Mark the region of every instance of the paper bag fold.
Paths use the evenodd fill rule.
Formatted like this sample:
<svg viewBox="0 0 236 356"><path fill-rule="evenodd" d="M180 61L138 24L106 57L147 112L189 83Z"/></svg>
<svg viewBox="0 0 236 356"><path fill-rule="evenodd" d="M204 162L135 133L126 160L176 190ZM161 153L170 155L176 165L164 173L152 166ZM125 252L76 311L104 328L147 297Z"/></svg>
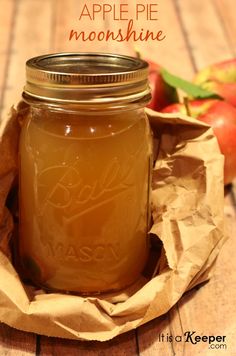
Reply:
<svg viewBox="0 0 236 356"><path fill-rule="evenodd" d="M167 312L181 297L185 291L208 279L219 252L225 240L223 221L223 159L212 131L208 126L192 118L175 114L160 114L148 109L146 111L152 128L158 154L153 170L152 195L151 199L153 224L150 231L153 238L163 243L161 262L156 261L158 273L150 280L143 278L134 285L119 293L85 298L78 296L58 294L47 294L31 286L27 286L22 283L11 262L9 238L13 230L13 219L6 206L6 200L13 183L17 176L17 159L18 141L20 130L19 121L26 106L19 105L16 112L13 108L9 119L1 122L0 131L1 136L0 147L1 160L0 165L0 299L0 321L19 329L46 335L73 339L106 341L117 335L135 328Z"/></svg>

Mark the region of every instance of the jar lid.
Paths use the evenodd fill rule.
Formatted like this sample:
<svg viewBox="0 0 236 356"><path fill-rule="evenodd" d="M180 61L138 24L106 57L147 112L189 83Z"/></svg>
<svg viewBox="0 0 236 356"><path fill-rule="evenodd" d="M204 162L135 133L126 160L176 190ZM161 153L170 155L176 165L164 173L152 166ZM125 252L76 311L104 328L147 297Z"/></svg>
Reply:
<svg viewBox="0 0 236 356"><path fill-rule="evenodd" d="M38 100L54 101L74 103L84 103L93 102L98 103L128 101L136 101L148 96L150 99L150 89L148 83L148 63L138 58L114 54L100 53L57 53L34 57L26 62L26 75L27 81L24 90L23 96L32 97Z"/></svg>

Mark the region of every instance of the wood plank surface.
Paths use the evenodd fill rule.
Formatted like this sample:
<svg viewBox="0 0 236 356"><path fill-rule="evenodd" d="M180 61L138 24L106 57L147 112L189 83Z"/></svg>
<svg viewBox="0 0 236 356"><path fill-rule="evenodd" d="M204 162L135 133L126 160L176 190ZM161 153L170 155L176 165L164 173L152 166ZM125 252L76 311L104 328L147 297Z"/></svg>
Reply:
<svg viewBox="0 0 236 356"><path fill-rule="evenodd" d="M162 42L157 44L150 42L140 44L141 48L146 55L146 57L151 59L155 61L165 67L172 72L177 75L182 76L187 79L191 79L194 72L194 68L189 52L185 37L183 31L178 12L177 12L175 0L162 0L158 2L159 6L159 15L158 28L161 28L166 35L166 38Z"/></svg>
<svg viewBox="0 0 236 356"><path fill-rule="evenodd" d="M9 64L5 72L5 78L4 99L2 105L2 111L1 116L4 119L9 111L9 108L20 100L25 80L25 63L28 58L48 52L50 51L51 27L51 19L52 13L51 0L45 0L43 1L37 0L32 1L28 0L19 1L15 0L15 18L10 39L8 58Z"/></svg>
<svg viewBox="0 0 236 356"><path fill-rule="evenodd" d="M138 338L138 344L139 354L143 356L151 356L158 355L173 356L173 347L171 342L165 341L167 336L171 334L170 319L170 313L167 314L156 319L138 328L137 332ZM163 340L164 337L164 342Z"/></svg>
<svg viewBox="0 0 236 356"><path fill-rule="evenodd" d="M217 15L220 19L222 28L225 34L225 41L229 43L228 44L231 49L233 56L236 56L236 31L235 10L235 0L214 0L215 10L216 8Z"/></svg>
<svg viewBox="0 0 236 356"><path fill-rule="evenodd" d="M36 335L31 333L27 333L11 328L4 324L0 324L0 356L30 356L36 354Z"/></svg>
<svg viewBox="0 0 236 356"><path fill-rule="evenodd" d="M208 0L203 2L199 1L194 1L176 0L176 6L180 15L180 19L192 57L195 63L196 70L202 68L212 63L226 59L231 58L233 54L228 42L225 37L225 32L221 22L217 14L213 1Z"/></svg>
<svg viewBox="0 0 236 356"><path fill-rule="evenodd" d="M7 77L6 73L8 72L9 66L9 59L11 50L11 46L13 33L14 23L16 15L16 6L15 1L11 0L0 0L0 8L5 10L0 12L0 69L1 67L0 76L0 114L3 105L4 97L6 86Z"/></svg>
<svg viewBox="0 0 236 356"><path fill-rule="evenodd" d="M190 80L195 71L211 63L232 57L236 52L236 29L235 0L207 0L203 2L192 0L162 0L158 1L159 21L151 26L161 28L166 35L166 39L159 43L112 43L83 43L68 41L68 33L73 28L81 28L77 15L85 0L0 0L0 8L5 10L0 12L0 63L2 70L0 74L0 81L2 116L4 118L10 106L20 98L25 79L24 66L27 58L48 52L67 51L106 51L127 54L133 54L136 48L146 57L156 61L166 67L171 71ZM208 283L185 294L180 301L169 313L142 326L136 331L132 331L105 343L89 343L38 336L26 333L10 328L2 324L0 328L0 355L41 355L45 356L54 355L85 355L131 355L154 356L184 355L188 356L203 355L236 355L235 330L236 311L234 305L236 288L235 261L232 251L236 250L236 221L235 208L232 195L227 195L225 203L225 212L230 238L223 248L217 263L214 277ZM194 344L167 340L168 336L182 335L187 331L195 331L200 335L226 335L226 350L210 350L205 343ZM120 27L124 28L125 24L108 20L104 25L104 29L109 28L116 29ZM94 24L85 20L84 25L87 31L94 29ZM135 25L140 27L145 25L141 22ZM131 7L136 2L129 2ZM104 24L98 23L101 28ZM164 341L160 338L164 335Z"/></svg>

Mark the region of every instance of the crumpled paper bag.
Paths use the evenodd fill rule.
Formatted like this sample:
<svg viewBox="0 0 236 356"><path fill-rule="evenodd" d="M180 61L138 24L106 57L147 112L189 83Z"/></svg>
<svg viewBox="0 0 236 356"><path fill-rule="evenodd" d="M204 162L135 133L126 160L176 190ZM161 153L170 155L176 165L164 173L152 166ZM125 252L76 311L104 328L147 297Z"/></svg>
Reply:
<svg viewBox="0 0 236 356"><path fill-rule="evenodd" d="M153 170L152 195L152 212L153 224L150 231L152 243L152 250L150 256L152 267L152 278L143 277L134 285L121 292L90 297L83 297L65 294L47 293L22 283L11 261L9 241L14 242L14 225L12 216L6 205L7 196L17 176L17 154L20 129L19 121L25 113L27 106L20 104L17 111L13 109L9 118L1 122L0 131L0 272L0 321L19 329L45 335L72 339L105 341L141 325L165 313L180 299L184 292L209 278L212 272L212 267L225 240L223 222L223 158L220 153L216 139L208 126L192 118L176 114L160 114L148 109L146 110L154 135L154 153L157 157Z"/></svg>

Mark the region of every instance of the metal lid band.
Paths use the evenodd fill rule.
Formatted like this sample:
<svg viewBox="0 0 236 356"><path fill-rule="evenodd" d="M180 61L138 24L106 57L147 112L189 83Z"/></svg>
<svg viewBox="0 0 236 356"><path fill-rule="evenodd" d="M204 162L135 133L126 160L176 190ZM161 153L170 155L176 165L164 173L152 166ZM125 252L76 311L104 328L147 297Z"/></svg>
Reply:
<svg viewBox="0 0 236 356"><path fill-rule="evenodd" d="M87 101L93 101L93 103L99 103L123 101L133 101L148 95L150 91L147 78L148 72L148 63L140 59L126 56L102 53L57 53L35 57L27 61L26 66L26 73L27 81L24 90L24 94L30 97L40 100L63 102L84 103Z"/></svg>

